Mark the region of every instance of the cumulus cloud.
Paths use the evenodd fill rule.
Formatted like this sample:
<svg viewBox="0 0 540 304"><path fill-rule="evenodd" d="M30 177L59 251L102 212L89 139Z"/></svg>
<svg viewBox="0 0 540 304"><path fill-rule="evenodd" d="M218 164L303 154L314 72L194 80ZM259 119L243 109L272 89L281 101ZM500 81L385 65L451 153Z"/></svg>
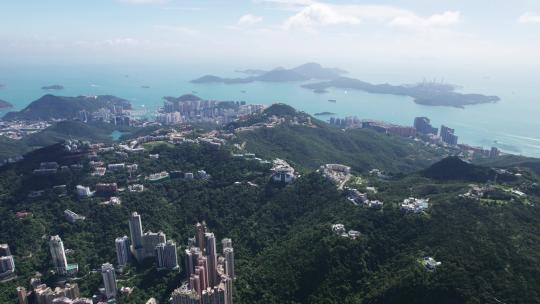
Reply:
<svg viewBox="0 0 540 304"><path fill-rule="evenodd" d="M441 14L435 14L431 16L425 17L421 17L417 15L413 14L406 14L399 16L395 17L390 23L390 25L394 26L410 28L417 29L421 29L441 27L446 27L451 26L457 24L461 21L461 13L458 11L447 11Z"/></svg>
<svg viewBox="0 0 540 304"><path fill-rule="evenodd" d="M298 13L288 18L284 25L287 29L296 27L305 28L310 28L316 25L325 25L348 24L356 24L360 23L360 19L356 16L341 11L332 6L320 3L312 4L304 8Z"/></svg>
<svg viewBox="0 0 540 304"><path fill-rule="evenodd" d="M438 14L427 16L421 16L412 11L391 6L381 5L334 5L317 2L306 5L300 9L297 13L287 19L284 23L284 28L288 29L297 28L312 29L317 26L334 25L354 25L372 22L390 26L420 30L432 28L453 26L461 21L462 17L460 11L448 11Z"/></svg>
<svg viewBox="0 0 540 304"><path fill-rule="evenodd" d="M540 23L540 14L538 14L534 12L526 12L518 18L518 22L524 24L536 24Z"/></svg>
<svg viewBox="0 0 540 304"><path fill-rule="evenodd" d="M240 17L237 23L238 26L243 27L247 27L252 26L258 23L262 22L263 18L259 16L256 16L251 14L247 14Z"/></svg>

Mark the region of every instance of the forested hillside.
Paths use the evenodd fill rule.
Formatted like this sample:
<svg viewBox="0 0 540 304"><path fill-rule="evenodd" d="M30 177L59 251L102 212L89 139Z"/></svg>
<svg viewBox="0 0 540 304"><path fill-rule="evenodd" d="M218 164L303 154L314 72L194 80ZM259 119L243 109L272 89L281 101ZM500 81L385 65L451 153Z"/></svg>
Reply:
<svg viewBox="0 0 540 304"><path fill-rule="evenodd" d="M0 242L10 244L15 257L18 279L0 285L0 303L13 303L16 298L15 286L25 286L36 270L42 273L45 282L53 282L46 236L60 234L67 248L74 250L67 258L80 265L79 282L83 295L91 296L101 284L101 274L92 271L105 262L115 263L114 237L129 235L127 220L132 211L140 212L145 230L163 231L180 245L185 245L195 222L205 220L218 239L230 236L234 242L238 278L234 284L234 303L249 304L292 303L533 303L540 302L540 209L537 204L539 192L534 192L535 177L525 172L515 181L495 185L501 190L516 188L531 193L526 197L484 197L473 199L460 196L471 188L468 181L433 180L414 173L397 178L387 179L367 174L357 175L351 185L363 191L373 186L378 193L368 192L369 198L384 201L384 208L377 210L352 204L336 186L316 172L308 172L288 186L270 183L269 166L252 159L233 159L227 146L217 149L204 145L186 145L152 144L144 154L131 154L127 160L112 152L103 154L101 159L107 163L121 162L138 163L142 181L147 189L142 193L121 192L122 206L99 205L105 198L76 199L72 188L78 184L93 186L97 182L118 182L120 187L127 186L127 173L113 173L100 177L90 176L87 160L70 157L58 145L36 151L19 163L0 170L0 211L3 216L0 229ZM142 303L152 296L166 303L172 290L181 284L185 272L157 272L151 261L142 265L136 265L118 276L120 286L136 286L131 297L117 299L121 303ZM148 184L142 177L163 170L195 171L205 169L212 177L208 180L171 180ZM84 163L83 171L73 170L47 178L31 175L31 171L42 161L57 161L61 164ZM430 198L430 208L423 214L407 214L399 209L400 201L410 196ZM49 190L39 198L27 198L31 190L48 189L57 184L67 184L68 196L59 197ZM332 232L331 225L337 223L361 233L357 239L344 238ZM443 263L435 272L428 272L418 261L425 256L432 256ZM63 211L68 208L87 217L85 221L72 224L65 222ZM31 217L20 219L14 213L25 210L33 213ZM290 154L274 152L282 158L303 153L290 149ZM148 158L149 153L159 153L159 160ZM290 132L306 131L302 126ZM350 154L335 161L349 160ZM317 129L307 130L308 136ZM364 169L360 162L356 168ZM184 254L180 247L180 260ZM382 159L377 166L385 165Z"/></svg>

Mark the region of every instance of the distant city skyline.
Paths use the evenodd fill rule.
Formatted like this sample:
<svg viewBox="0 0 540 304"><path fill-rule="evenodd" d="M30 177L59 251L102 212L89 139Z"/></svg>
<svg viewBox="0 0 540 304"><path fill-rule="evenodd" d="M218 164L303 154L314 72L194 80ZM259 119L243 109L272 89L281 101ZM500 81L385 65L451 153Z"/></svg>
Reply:
<svg viewBox="0 0 540 304"><path fill-rule="evenodd" d="M425 0L346 1L283 0L210 1L144 0L104 0L86 1L50 0L3 1L0 7L1 26L0 31L0 65L15 63L103 63L156 62L218 62L222 60L256 63L263 59L262 68L277 63L289 64L305 61L319 61L337 64L349 61L433 62L504 64L540 64L540 19L540 2L531 0L496 2L484 0L474 1L456 0L429 1Z"/></svg>

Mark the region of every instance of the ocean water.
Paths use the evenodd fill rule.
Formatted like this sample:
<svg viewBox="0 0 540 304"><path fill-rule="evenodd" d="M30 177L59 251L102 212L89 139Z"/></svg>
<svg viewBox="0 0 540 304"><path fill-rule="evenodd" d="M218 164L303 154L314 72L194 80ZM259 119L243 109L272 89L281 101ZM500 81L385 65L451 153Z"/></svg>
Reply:
<svg viewBox="0 0 540 304"><path fill-rule="evenodd" d="M189 80L208 74L241 77L233 71L240 66L202 65L161 65L139 64L127 66L49 66L45 64L37 66L29 66L2 64L0 68L0 83L5 85L0 91L0 98L14 104L14 110L19 110L46 93L66 96L110 94L130 100L136 108L151 115L163 103L162 96L176 96L194 92L204 99L229 100L242 100L250 103L271 104L277 102L287 103L298 109L312 114L326 111L336 113L336 116L357 116L363 119L377 119L399 124L412 125L415 116L428 116L437 128L442 124L455 128L460 142L488 148L494 146L511 153L540 157L540 98L538 93L540 72L535 69L507 67L502 68L482 67L461 68L449 66L445 67L428 65L416 66L363 65L348 67L351 77L375 83L387 82L392 84L415 83L427 78L459 85L462 92L496 95L502 98L499 103L469 106L464 109L445 107L435 107L416 105L410 97L371 94L360 91L331 89L327 94L316 94L300 87L300 83L256 83L231 85L217 84L191 84ZM63 85L66 89L59 91L44 91L40 87L53 84ZM329 103L328 99L335 99L337 103ZM324 121L330 117L320 116ZM140 86L150 86L146 89Z"/></svg>

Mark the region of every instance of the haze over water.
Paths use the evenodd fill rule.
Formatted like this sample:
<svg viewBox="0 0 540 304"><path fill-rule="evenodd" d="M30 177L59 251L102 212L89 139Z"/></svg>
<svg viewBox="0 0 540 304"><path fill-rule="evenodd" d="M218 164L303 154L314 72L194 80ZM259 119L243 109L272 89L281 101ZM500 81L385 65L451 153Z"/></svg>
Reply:
<svg viewBox="0 0 540 304"><path fill-rule="evenodd" d="M350 72L348 76L375 83L388 82L394 84L416 83L424 79L441 81L462 86L462 92L501 96L499 103L468 106L464 109L445 107L435 107L416 105L410 97L371 94L360 91L330 89L328 94L316 94L300 87L300 83L256 83L231 85L219 84L193 84L188 81L206 74L243 77L233 71L245 68L271 68L267 66L240 65L153 65L147 64L96 66L35 66L7 65L0 68L0 83L6 86L0 90L0 98L14 104L14 110L19 110L46 93L65 96L110 94L130 100L136 108L155 110L163 104L162 96L177 96L193 92L205 99L228 100L243 100L249 103L271 104L277 102L283 102L311 114L328 111L340 117L355 115L362 119L377 119L399 124L412 125L415 116L428 116L438 128L442 123L455 129L461 143L486 147L496 146L509 153L540 157L540 101L536 94L540 73L532 68L495 68L475 67L465 68L433 66L428 63L409 66L369 65L338 66ZM59 91L44 91L40 87L53 84L63 85L66 89ZM336 99L337 103L330 103L327 99ZM326 120L330 117L320 116L319 119ZM333 65L321 62L325 67ZM140 86L151 86L147 90ZM290 68L296 64L286 64Z"/></svg>

